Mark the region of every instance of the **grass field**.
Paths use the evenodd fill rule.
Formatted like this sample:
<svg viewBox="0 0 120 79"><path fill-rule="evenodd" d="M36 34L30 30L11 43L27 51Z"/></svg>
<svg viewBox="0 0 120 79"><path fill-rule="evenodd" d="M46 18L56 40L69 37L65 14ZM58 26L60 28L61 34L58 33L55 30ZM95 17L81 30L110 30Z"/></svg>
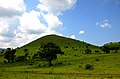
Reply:
<svg viewBox="0 0 120 79"><path fill-rule="evenodd" d="M3 56L0 56L0 79L120 79L120 50L117 50L116 54L115 52L114 54L114 50L111 50L109 54L104 54L104 52L100 50L100 47L96 46L83 42L75 40L57 36L47 36L43 38L41 38L26 45L18 49L17 48L16 56L24 55L24 54L23 50L27 48L29 51L30 59L26 61L22 62L4 63L5 58L4 60ZM65 54L63 55L58 55L56 60L52 61L53 65L54 66L49 66L47 61L38 61L32 60L32 58L33 54L37 52L39 47L40 47L41 43L50 42L52 42L51 41L60 46L62 50ZM84 51L85 50L87 45L88 45L88 48L92 50L92 54L85 54ZM99 50L98 54L97 52L96 54L95 50ZM108 44L107 45L113 46L114 45L110 45L112 43ZM87 66L88 64L88 68L86 68ZM115 45L116 46L116 42ZM67 49L66 47L67 45ZM117 45L118 45L119 43Z"/></svg>
<svg viewBox="0 0 120 79"><path fill-rule="evenodd" d="M105 79L112 78L110 79L115 79L120 78L120 54L108 54L110 55L105 55L89 57L89 56L84 59L80 58L81 59L67 60L64 61L62 60L57 59L63 63L61 65L57 65L49 67L48 66L40 67L39 66L39 65L41 62L36 63L31 66L32 65L26 65L22 63L21 65L16 65L21 63L5 64L3 64L0 68L0 79L22 79L20 78L25 79L49 79L47 78L56 79L67 79L65 78L72 79L97 79L95 78L101 79L101 78ZM88 64L88 63L93 65L93 69L91 70L87 70L85 69L85 65ZM96 58L99 58L99 61L96 61ZM70 65L69 63L70 61Z"/></svg>

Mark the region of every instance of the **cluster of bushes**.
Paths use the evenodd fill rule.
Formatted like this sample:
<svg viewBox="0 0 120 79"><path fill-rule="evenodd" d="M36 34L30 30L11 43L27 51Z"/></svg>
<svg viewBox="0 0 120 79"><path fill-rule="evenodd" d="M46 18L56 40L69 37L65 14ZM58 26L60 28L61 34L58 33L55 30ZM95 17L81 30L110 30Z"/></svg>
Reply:
<svg viewBox="0 0 120 79"><path fill-rule="evenodd" d="M93 70L93 65L89 64L86 64L85 66L85 70Z"/></svg>
<svg viewBox="0 0 120 79"><path fill-rule="evenodd" d="M15 52L16 54L16 49L7 48L7 49L4 54L4 56L3 54L4 58L8 61L8 63L16 61L15 62L23 61L28 60L26 59L31 57L27 55L29 55L28 50L29 49L25 49L23 50L25 54L26 55L16 57ZM6 61L5 60L5 62L6 62Z"/></svg>

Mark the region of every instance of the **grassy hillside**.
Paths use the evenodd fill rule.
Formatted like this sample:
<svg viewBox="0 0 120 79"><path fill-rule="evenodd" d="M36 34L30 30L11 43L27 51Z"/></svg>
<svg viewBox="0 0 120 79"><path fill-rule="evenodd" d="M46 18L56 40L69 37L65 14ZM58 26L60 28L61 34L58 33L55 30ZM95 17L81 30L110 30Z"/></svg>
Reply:
<svg viewBox="0 0 120 79"><path fill-rule="evenodd" d="M24 46L19 49L18 49L16 54L19 55L25 54L23 52L24 49L28 49L31 57L34 53L38 52L38 48L42 47L40 46L49 42L52 42L56 44L61 47L62 51L66 54L64 55L78 55L82 53L84 53L84 51L86 48L87 47L91 49L92 49L92 53L94 53L95 49L99 50L99 47L86 43L82 41L80 41L73 39L68 38L55 35L47 35L49 36L45 36L34 41Z"/></svg>
<svg viewBox="0 0 120 79"><path fill-rule="evenodd" d="M6 63L2 62L5 60L2 55L1 53L0 58L0 79L119 79L120 77L120 42L108 43L101 47L96 46L86 43L85 42L72 39L55 35L49 35L38 39L22 47L18 48L17 49L16 56L19 56L24 55L24 49L28 49L30 58L28 61L20 62ZM58 55L56 60L52 60L53 66L48 66L48 62L46 61L36 61L31 60L33 55L38 52L38 48L42 47L40 46L47 43L50 42L52 42L56 44L61 47L62 50L65 54L61 56L62 55ZM102 51L102 48L105 46L109 47L110 53L106 54ZM85 54L85 50L87 49L89 49L91 50L91 54Z"/></svg>

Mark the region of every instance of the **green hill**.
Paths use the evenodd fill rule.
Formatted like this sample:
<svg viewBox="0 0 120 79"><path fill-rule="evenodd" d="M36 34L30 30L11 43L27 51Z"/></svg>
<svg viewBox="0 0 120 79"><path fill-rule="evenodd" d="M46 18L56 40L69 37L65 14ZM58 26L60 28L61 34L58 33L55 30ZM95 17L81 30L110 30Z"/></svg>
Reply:
<svg viewBox="0 0 120 79"><path fill-rule="evenodd" d="M23 50L28 48L28 52L30 57L31 58L26 61L24 61L9 63L5 62L5 60L3 56L3 53L0 53L0 79L9 79L7 78L14 79L119 79L120 77L120 42L113 42L105 44L102 46L101 47L97 46L81 41L64 37L59 36L55 35L48 35L43 37L42 37L30 43L19 48L17 48L16 57L21 56L25 54ZM52 61L53 66L48 66L48 62L47 61L33 60L32 57L35 54L40 50L38 50L41 46L42 45L48 43L48 42L52 42L61 47L61 49L64 53L64 55L57 55L57 59ZM110 52L106 54L102 49L107 46L107 47L110 51ZM92 51L89 54L85 52L87 50L85 49L89 49Z"/></svg>
<svg viewBox="0 0 120 79"><path fill-rule="evenodd" d="M38 48L42 47L40 46L49 42L52 42L56 44L61 47L62 51L66 54L64 55L80 55L80 54L85 52L83 51L87 48L91 49L93 54L94 52L95 54L95 50L99 50L99 47L97 46L95 46L91 44L86 43L86 42L73 39L68 38L55 35L49 35L42 37L32 42L31 42L28 44L19 48L17 51L16 55L20 55L24 54L23 51L24 49L28 49L29 51L30 56L33 56L33 54L38 52Z"/></svg>

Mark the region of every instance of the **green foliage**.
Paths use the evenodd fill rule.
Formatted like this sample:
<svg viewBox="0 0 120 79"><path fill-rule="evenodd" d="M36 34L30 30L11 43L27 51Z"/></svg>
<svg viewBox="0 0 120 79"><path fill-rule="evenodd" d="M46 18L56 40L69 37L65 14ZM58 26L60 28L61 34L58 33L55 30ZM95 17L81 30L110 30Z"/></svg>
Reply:
<svg viewBox="0 0 120 79"><path fill-rule="evenodd" d="M86 64L85 67L86 70L93 70L93 65L89 64Z"/></svg>
<svg viewBox="0 0 120 79"><path fill-rule="evenodd" d="M85 51L85 54L91 54L91 50L87 48Z"/></svg>
<svg viewBox="0 0 120 79"><path fill-rule="evenodd" d="M38 53L38 48L40 48L44 46L44 44L50 43L51 42L59 46L66 56L72 55L74 51L75 55L76 54L82 55L80 54L87 48L83 48L86 47L88 44L89 43L85 43L85 42L72 39L68 38L55 35L47 35L49 36L45 36L34 41L24 46L19 48L18 50L17 48L16 56L20 56L24 54L23 50L26 49L30 50L29 51L29 54L32 58L33 56L37 51ZM97 49L99 50L99 48L100 47L96 46L89 44L89 48L90 49L92 50ZM73 49L72 48L73 46L75 48ZM73 50L76 49L79 49L77 50Z"/></svg>
<svg viewBox="0 0 120 79"><path fill-rule="evenodd" d="M29 54L28 49L24 49L23 51L25 52L25 56L26 58Z"/></svg>
<svg viewBox="0 0 120 79"><path fill-rule="evenodd" d="M26 56L18 56L15 60L16 62L25 61L26 60Z"/></svg>
<svg viewBox="0 0 120 79"><path fill-rule="evenodd" d="M95 50L95 53L99 53L100 51L99 50Z"/></svg>
<svg viewBox="0 0 120 79"><path fill-rule="evenodd" d="M102 48L102 49L106 54L110 53L110 50L108 46L104 45Z"/></svg>
<svg viewBox="0 0 120 79"><path fill-rule="evenodd" d="M78 75L79 73L88 74L98 74L98 79L100 78L107 79L105 76L105 78L99 74L119 74L120 72L120 48L118 51L118 48L114 50L112 50L115 46L119 47L120 43L114 43L106 44L107 48L108 46L110 50L110 53L106 54L105 55L102 49L104 48L102 46L100 49L100 47L85 43L85 42L80 41L67 38L54 35L50 35L43 37L32 42L22 47L16 49L17 51L15 55L16 55L16 58L20 56L22 56L20 62L8 63L3 63L5 59L1 56L0 59L0 79L6 79L10 78L15 79L96 79L96 76L95 78L91 77L75 77L78 76L82 76L80 75L82 74ZM49 62L45 61L41 61L42 58L44 60L48 60L48 58L44 57L47 55L42 55L45 53L41 51L43 50L45 45L51 42L59 46L64 53L62 56L58 54L58 56L56 53L57 59L56 58L51 61L53 65L49 67ZM22 60L25 59L25 53L24 49L28 49L30 51L26 51L30 54L27 54L33 58L23 62ZM90 49L92 53L90 54L84 54L85 50L86 50L90 53L88 50ZM57 76L57 75L59 72L61 76ZM46 48L45 52L47 52L48 49ZM40 74L42 73L46 73L44 75ZM66 73L71 75L63 75L66 74ZM91 63L92 64L87 64L87 63ZM111 79L115 79L117 78L113 78ZM100 53L102 54L99 54ZM41 59L40 58L41 56ZM76 73L78 74L75 74Z"/></svg>
<svg viewBox="0 0 120 79"><path fill-rule="evenodd" d="M29 53L28 51L30 51L28 49L24 49L23 52L24 50L24 55L20 56L19 55L16 59L16 62L25 61L31 58L30 57L29 55L28 57Z"/></svg>
<svg viewBox="0 0 120 79"><path fill-rule="evenodd" d="M48 61L50 66L52 65L51 61L55 59L57 59L57 54L62 54L60 55L64 54L61 50L61 48L55 44L51 42L46 44L42 47L41 48L41 52L38 52L41 59L43 58L47 60Z"/></svg>
<svg viewBox="0 0 120 79"><path fill-rule="evenodd" d="M10 61L13 62L15 57L14 55L16 51L15 49L11 50L11 48L8 48L5 53L4 56L4 58L8 60L9 63Z"/></svg>
<svg viewBox="0 0 120 79"><path fill-rule="evenodd" d="M37 61L38 60L41 58L39 56L40 52L36 53L38 54L35 53L32 58L32 59Z"/></svg>

